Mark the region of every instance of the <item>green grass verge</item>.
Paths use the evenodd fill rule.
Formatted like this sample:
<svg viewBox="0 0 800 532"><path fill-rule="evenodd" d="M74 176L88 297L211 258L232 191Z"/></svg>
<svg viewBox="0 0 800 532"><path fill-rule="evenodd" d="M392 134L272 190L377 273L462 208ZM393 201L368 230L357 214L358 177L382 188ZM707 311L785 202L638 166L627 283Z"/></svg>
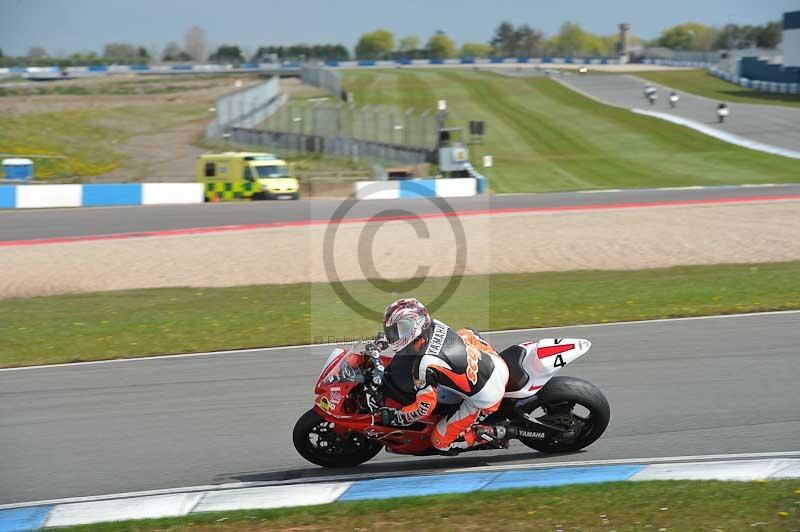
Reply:
<svg viewBox="0 0 800 532"><path fill-rule="evenodd" d="M68 160L35 158L37 178L102 175L118 167L124 156L113 148L131 136L156 132L178 124L209 116L207 107L194 104L171 103L158 105L72 110L54 112L11 115L3 118L3 125L0 129L0 152L30 155L53 155L66 156Z"/></svg>
<svg viewBox="0 0 800 532"><path fill-rule="evenodd" d="M0 300L0 337L0 365L5 367L225 349L310 343L321 338L375 334L380 324L353 314L327 284L270 285L206 289L180 288L136 290L87 294ZM437 312L437 317L456 326L470 326L488 330L777 310L800 309L800 261L751 265L696 266L634 271L583 271L466 277L452 299ZM441 292L448 279L429 279L412 292L374 286L366 281L344 283L357 300L374 309L380 309L395 297L413 295L428 303Z"/></svg>
<svg viewBox="0 0 800 532"><path fill-rule="evenodd" d="M745 88L713 76L702 70L671 70L667 71L637 72L635 75L680 91L690 93L717 100L742 103L777 105L796 107L800 107L800 95L776 94L761 92Z"/></svg>
<svg viewBox="0 0 800 532"><path fill-rule="evenodd" d="M409 107L419 110L433 108L437 99L447 99L450 116L448 124L466 126L469 120L486 120L487 134L484 144L470 147L473 163L478 164L484 154L494 155L495 167L486 172L493 192L520 192L781 182L797 181L796 161L758 152L726 143L687 128L598 103L545 78L513 78L476 70L396 70L350 71L345 73L345 87L354 93L357 105L382 105L404 111Z"/></svg>
<svg viewBox="0 0 800 532"><path fill-rule="evenodd" d="M86 96L91 95L135 95L168 94L198 90L215 87L211 84L205 85L191 85L169 84L158 85L143 83L137 80L125 82L85 85L41 85L30 87L0 86L0 97L62 95Z"/></svg>
<svg viewBox="0 0 800 532"><path fill-rule="evenodd" d="M69 527L60 530L74 532L231 531L301 530L306 531L329 530L527 530L635 531L647 530L693 531L798 530L800 526L800 480L781 480L762 483L697 481L659 481L577 485L554 488L523 489L357 502L344 502L318 506L271 510L255 510L220 513L194 514L186 517Z"/></svg>

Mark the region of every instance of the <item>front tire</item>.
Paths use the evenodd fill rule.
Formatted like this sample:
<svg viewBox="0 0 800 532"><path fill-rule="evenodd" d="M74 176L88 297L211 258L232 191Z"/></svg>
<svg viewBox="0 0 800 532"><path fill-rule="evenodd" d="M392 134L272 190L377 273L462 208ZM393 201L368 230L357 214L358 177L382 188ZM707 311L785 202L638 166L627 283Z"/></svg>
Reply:
<svg viewBox="0 0 800 532"><path fill-rule="evenodd" d="M351 431L343 435L337 434L334 430L335 424L326 420L322 416L312 409L301 416L296 423L293 432L293 442L296 449L301 456L310 462L323 467L335 468L354 467L368 461L381 451L382 446L363 435Z"/></svg>
<svg viewBox="0 0 800 532"><path fill-rule="evenodd" d="M519 438L523 444L538 451L548 453L558 453L573 452L586 447L598 439L604 432L610 420L610 406L604 395L596 386L585 380L571 377L562 376L552 378L538 394L538 401L533 402L525 411L530 414L538 410L542 411L544 415L533 415L543 423L564 427L564 432L544 439ZM588 411L588 415L576 414L576 408L579 404L582 411Z"/></svg>

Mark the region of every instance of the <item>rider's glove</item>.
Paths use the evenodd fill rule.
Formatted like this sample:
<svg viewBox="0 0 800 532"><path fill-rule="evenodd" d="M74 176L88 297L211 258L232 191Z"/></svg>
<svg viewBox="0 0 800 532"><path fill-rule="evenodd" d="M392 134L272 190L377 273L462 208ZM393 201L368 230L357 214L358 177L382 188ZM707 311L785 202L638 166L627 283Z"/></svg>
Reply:
<svg viewBox="0 0 800 532"><path fill-rule="evenodd" d="M386 426L403 426L407 424L403 418L401 411L397 409L386 407L379 408L380 424Z"/></svg>
<svg viewBox="0 0 800 532"><path fill-rule="evenodd" d="M378 332L375 338L375 343L381 351L388 349L389 345L384 332Z"/></svg>

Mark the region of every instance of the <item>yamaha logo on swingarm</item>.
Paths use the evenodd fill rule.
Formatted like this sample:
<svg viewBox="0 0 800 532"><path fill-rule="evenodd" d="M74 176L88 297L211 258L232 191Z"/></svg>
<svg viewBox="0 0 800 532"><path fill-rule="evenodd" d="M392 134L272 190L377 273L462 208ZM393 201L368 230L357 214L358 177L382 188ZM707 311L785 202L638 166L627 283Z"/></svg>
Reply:
<svg viewBox="0 0 800 532"><path fill-rule="evenodd" d="M519 437L529 438L534 439L545 439L545 432L538 432L530 431L522 429L519 429L518 433Z"/></svg>

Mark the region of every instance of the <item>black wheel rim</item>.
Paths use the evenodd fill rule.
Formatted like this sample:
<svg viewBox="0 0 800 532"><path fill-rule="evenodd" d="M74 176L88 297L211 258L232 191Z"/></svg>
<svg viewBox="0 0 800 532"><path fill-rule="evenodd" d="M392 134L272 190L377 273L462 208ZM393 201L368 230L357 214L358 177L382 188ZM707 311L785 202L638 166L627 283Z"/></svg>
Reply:
<svg viewBox="0 0 800 532"><path fill-rule="evenodd" d="M539 422L545 425L559 428L561 432L547 438L546 443L552 447L571 445L575 444L587 438L592 434L595 418L594 412L590 406L576 401L566 401L557 403L546 404L541 406L544 414L534 418ZM576 407L580 407L583 409L576 412Z"/></svg>
<svg viewBox="0 0 800 532"><path fill-rule="evenodd" d="M307 444L310 451L315 454L330 456L348 456L358 454L368 448L370 441L363 435L350 431L344 434L340 434L335 431L335 424L327 421L322 421L313 427L309 432L307 438Z"/></svg>

